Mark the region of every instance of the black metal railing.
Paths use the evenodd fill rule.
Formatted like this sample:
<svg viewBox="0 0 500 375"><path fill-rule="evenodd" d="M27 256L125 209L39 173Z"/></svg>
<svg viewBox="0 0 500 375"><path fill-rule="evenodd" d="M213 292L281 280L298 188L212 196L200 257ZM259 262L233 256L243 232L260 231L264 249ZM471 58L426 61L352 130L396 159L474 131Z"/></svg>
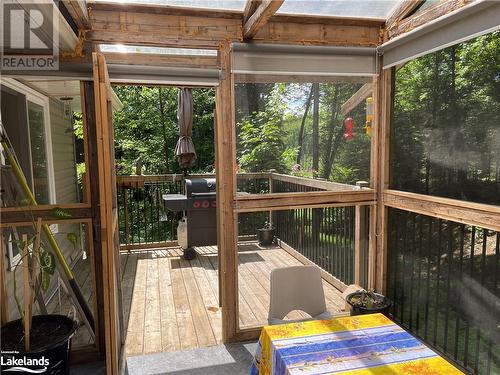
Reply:
<svg viewBox="0 0 500 375"><path fill-rule="evenodd" d="M307 208L273 212L273 222L276 228L276 237L341 281L348 285L354 282L354 241L355 207L331 207L329 208Z"/></svg>
<svg viewBox="0 0 500 375"><path fill-rule="evenodd" d="M390 314L393 319L430 344L467 370L477 374L500 374L500 232L394 209L389 209L388 264L388 297L394 301Z"/></svg>
<svg viewBox="0 0 500 375"><path fill-rule="evenodd" d="M177 223L179 219L179 214L163 210L162 194L184 194L184 180L169 178L149 180L145 178L134 182L119 183L117 192L120 241L121 245L154 243L158 243L177 240Z"/></svg>

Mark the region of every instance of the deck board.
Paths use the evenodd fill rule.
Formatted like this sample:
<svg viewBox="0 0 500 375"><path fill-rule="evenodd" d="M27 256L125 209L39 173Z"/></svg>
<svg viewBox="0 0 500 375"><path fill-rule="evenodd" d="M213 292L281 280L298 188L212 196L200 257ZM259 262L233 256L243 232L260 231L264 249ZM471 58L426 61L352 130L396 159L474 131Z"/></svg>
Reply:
<svg viewBox="0 0 500 375"><path fill-rule="evenodd" d="M218 344L222 342L221 321L221 311L218 305L218 266L217 247L207 246L199 249L197 257L191 261L181 259L179 249L162 249L122 254L122 263L125 315L127 331L126 350L127 356L154 352L182 350L209 346ZM254 243L245 243L239 247L239 304L241 328L253 327L266 324L269 301L269 276L273 268L302 264L281 248L260 248ZM328 283L324 282L325 294L329 311L338 313L344 306L340 292ZM306 315L295 311L288 318L299 318Z"/></svg>

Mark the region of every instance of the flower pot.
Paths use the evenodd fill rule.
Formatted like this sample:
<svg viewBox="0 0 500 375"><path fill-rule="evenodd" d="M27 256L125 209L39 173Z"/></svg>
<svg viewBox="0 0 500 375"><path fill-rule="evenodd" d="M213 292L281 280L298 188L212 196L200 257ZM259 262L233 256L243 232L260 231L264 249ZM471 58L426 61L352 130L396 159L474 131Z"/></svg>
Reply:
<svg viewBox="0 0 500 375"><path fill-rule="evenodd" d="M31 348L27 353L24 349L23 330L22 320L18 320L12 321L2 326L1 335L1 373L10 369L15 373L69 374L69 359L71 344L71 340L77 328L77 323L68 317L61 315L38 315L33 317L32 324L32 329L30 337Z"/></svg>
<svg viewBox="0 0 500 375"><path fill-rule="evenodd" d="M258 241L260 246L269 246L273 244L274 240L275 233L275 229L273 228L267 229L261 228L263 229L257 229L257 235Z"/></svg>
<svg viewBox="0 0 500 375"><path fill-rule="evenodd" d="M378 293L374 293L376 297L378 297L381 301L381 303L375 306L371 307L361 306L357 305L352 302L352 298L359 296L367 292L355 292L350 294L346 298L347 303L351 306L352 315L359 315L375 313L385 313L391 305L392 303L388 298Z"/></svg>

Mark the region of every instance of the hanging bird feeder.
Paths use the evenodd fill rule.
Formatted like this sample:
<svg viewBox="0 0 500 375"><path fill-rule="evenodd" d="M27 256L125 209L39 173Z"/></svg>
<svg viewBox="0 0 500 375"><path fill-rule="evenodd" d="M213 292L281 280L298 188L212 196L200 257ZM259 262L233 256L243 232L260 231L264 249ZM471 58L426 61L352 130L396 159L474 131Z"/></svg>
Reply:
<svg viewBox="0 0 500 375"><path fill-rule="evenodd" d="M366 121L365 126L364 128L367 135L371 137L372 132L373 112L373 98L369 96L366 100Z"/></svg>
<svg viewBox="0 0 500 375"><path fill-rule="evenodd" d="M344 128L345 132L344 133L344 139L349 140L353 139L353 135L354 121L351 117L348 117L344 119Z"/></svg>

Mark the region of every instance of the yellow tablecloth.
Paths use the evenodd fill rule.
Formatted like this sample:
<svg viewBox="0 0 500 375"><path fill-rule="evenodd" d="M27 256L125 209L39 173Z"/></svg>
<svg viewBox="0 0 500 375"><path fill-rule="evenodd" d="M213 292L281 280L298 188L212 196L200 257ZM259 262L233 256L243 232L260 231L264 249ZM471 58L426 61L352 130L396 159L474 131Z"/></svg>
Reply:
<svg viewBox="0 0 500 375"><path fill-rule="evenodd" d="M443 358L382 314L371 314L326 320L302 322L264 327L261 334L256 358L250 374L273 375L349 374L358 375L398 374L435 375L463 374Z"/></svg>

